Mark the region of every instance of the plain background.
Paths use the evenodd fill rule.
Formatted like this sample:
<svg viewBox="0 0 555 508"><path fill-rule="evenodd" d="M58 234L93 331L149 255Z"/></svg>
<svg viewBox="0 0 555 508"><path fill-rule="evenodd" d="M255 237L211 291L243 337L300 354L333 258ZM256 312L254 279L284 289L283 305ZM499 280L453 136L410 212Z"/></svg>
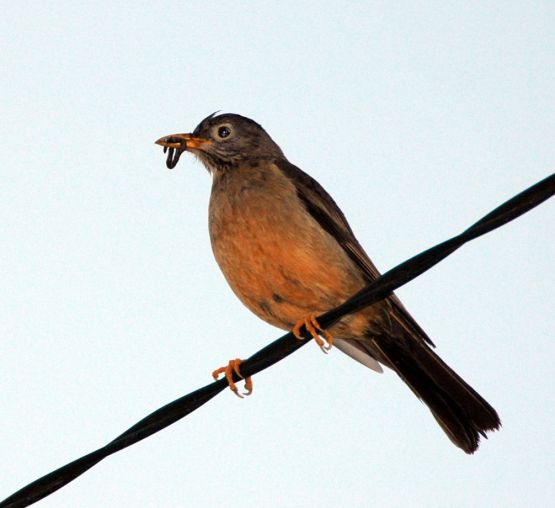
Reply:
<svg viewBox="0 0 555 508"><path fill-rule="evenodd" d="M282 333L250 315L229 290L211 254L206 226L210 180L202 166L186 153L175 170L169 172L154 140L169 133L191 131L202 118L216 110L240 113L261 122L291 160L319 180L333 195L376 264L384 270L463 229L505 200L553 172L555 165L555 4L551 2L184 2L24 2L2 2L0 202L0 499L58 467L106 443L150 411L209 382L212 369L237 356L247 357ZM471 457L451 445L427 410L392 372L376 375L335 350L326 357L312 344L255 378L254 396L241 402L227 391L184 420L105 461L42 502L40 506L242 507L365 506L549 506L555 495L554 298L555 208L552 200L501 229L471 243L397 293L438 346L437 351L499 411L504 425Z"/></svg>

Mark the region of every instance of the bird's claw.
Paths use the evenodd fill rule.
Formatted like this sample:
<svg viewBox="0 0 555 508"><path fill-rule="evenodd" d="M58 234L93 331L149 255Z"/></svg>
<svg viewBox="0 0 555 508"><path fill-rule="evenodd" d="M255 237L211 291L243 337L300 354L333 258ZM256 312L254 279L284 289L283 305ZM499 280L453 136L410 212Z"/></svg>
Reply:
<svg viewBox="0 0 555 508"><path fill-rule="evenodd" d="M243 398L251 394L253 390L253 383L251 377L244 378L240 371L239 366L243 361L240 359L235 359L229 361L227 366L219 368L213 371L212 375L215 380L217 380L220 374L224 373L227 380L230 388L239 398ZM241 394L238 389L233 379L233 373L237 374L240 378L245 379L245 391Z"/></svg>
<svg viewBox="0 0 555 508"><path fill-rule="evenodd" d="M316 318L317 314L316 313L312 313L298 321L292 331L296 338L302 340L305 338L301 332L303 325L310 334L322 351L326 354L331 350L334 340L332 334L320 326Z"/></svg>

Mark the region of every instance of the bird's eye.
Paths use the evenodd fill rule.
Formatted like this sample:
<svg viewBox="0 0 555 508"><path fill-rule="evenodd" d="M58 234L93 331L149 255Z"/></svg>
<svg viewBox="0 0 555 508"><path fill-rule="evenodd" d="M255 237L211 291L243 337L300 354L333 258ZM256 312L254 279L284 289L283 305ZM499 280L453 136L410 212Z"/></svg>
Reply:
<svg viewBox="0 0 555 508"><path fill-rule="evenodd" d="M226 138L231 134L231 130L229 127L225 126L220 126L217 132L217 133L220 138Z"/></svg>

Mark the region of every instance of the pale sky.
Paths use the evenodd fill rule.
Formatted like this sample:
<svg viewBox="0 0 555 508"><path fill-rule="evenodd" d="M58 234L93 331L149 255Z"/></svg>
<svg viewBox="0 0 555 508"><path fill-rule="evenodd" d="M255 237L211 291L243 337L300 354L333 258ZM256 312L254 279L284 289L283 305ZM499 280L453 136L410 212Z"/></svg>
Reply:
<svg viewBox="0 0 555 508"><path fill-rule="evenodd" d="M321 182L344 210L360 242L382 271L459 232L510 197L555 171L555 4L551 2L376 2L107 2L3 2L1 25L0 270L0 500L50 471L105 444L154 409L209 382L211 371L231 358L247 357L283 333L244 309L228 287L212 255L207 231L207 206L211 182L204 168L186 153L171 172L154 140L169 133L191 131L203 117L216 110L243 114L262 124L291 160ZM470 244L397 292L410 311L436 343L438 354L497 409L504 425L471 457L451 445L426 408L391 371L377 375L336 350L325 356L312 344L254 378L254 396L242 401L226 391L181 422L111 457L38 504L43 507L193 507L549 506L555 495L554 257L555 203L553 199L514 222Z"/></svg>

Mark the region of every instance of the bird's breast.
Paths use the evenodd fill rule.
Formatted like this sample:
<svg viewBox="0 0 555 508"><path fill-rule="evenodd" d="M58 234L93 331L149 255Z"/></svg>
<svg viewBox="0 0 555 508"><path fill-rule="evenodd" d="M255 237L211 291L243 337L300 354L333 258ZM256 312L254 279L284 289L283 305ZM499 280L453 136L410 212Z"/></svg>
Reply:
<svg viewBox="0 0 555 508"><path fill-rule="evenodd" d="M298 197L294 184L274 165L270 165L262 171L258 168L238 169L236 173L215 176L209 207L209 224L211 243L216 260L233 291L247 307L265 321L284 329L290 329L297 321L311 312L323 312L339 304L362 287L364 283L361 275L339 244L316 221L308 212Z"/></svg>

